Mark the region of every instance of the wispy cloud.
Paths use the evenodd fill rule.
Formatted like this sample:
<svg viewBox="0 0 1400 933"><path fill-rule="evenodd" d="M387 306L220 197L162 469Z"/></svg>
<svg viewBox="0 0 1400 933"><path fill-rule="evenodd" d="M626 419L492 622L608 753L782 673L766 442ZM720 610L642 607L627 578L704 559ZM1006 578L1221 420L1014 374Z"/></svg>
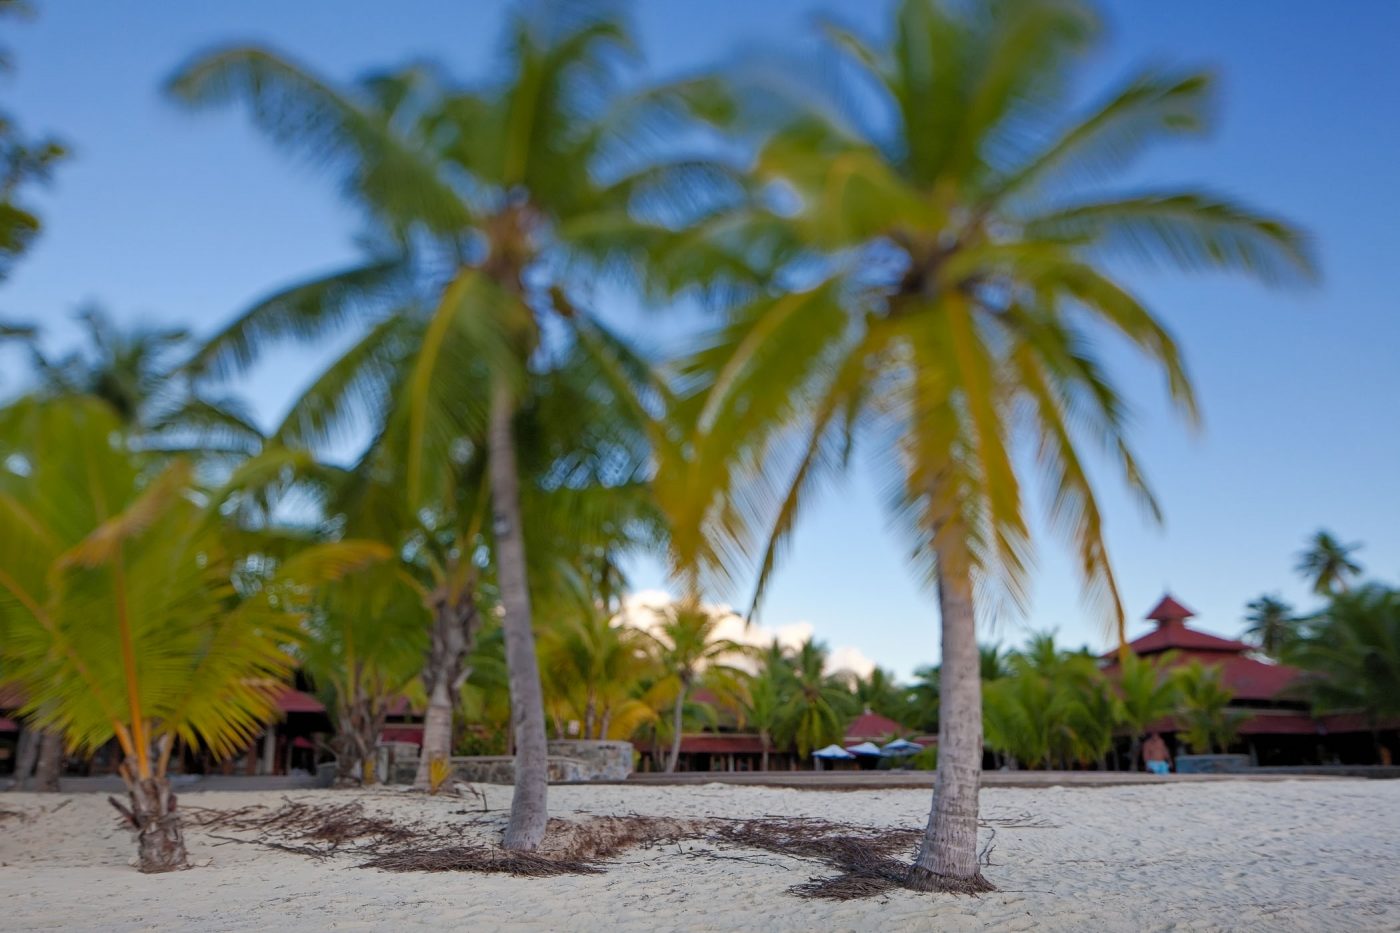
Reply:
<svg viewBox="0 0 1400 933"><path fill-rule="evenodd" d="M785 648L796 648L809 639L819 636L811 622L797 621L773 627L752 623L746 624L743 617L726 604L706 604L706 609L722 617L716 631L716 637L755 647L766 647L776 641ZM623 623L647 630L653 630L659 623L657 613L666 609L675 599L670 593L659 589L648 589L635 592L626 597L619 618ZM828 672L849 671L864 678L874 669L875 663L856 646L831 646L827 666Z"/></svg>

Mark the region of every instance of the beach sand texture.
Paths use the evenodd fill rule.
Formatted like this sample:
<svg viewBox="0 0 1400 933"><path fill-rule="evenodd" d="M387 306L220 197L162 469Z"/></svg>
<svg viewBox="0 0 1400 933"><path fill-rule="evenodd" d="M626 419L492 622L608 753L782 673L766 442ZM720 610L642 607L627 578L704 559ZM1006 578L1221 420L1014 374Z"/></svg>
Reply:
<svg viewBox="0 0 1400 933"><path fill-rule="evenodd" d="M1000 891L977 898L893 892L864 900L832 901L797 898L786 889L831 871L815 861L697 841L628 852L599 874L530 878L464 873L391 873L358 867L353 855L320 860L252 845L222 843L201 829L188 830L189 849L199 868L167 876L143 876L130 866L135 846L102 795L0 794L0 837L0 930L393 930L412 929L675 931L783 930L1400 930L1400 782L1338 780L1264 783L1241 782L1078 789L991 788L983 792L982 845L990 843L986 873ZM925 820L929 794L914 789L829 792L713 785L693 786L556 786L549 791L552 814L567 819L633 814L689 818L815 817L864 826L909 828ZM206 793L183 796L185 806L224 809L294 800L334 805L352 800L397 820L462 821L484 805L475 797L428 797L387 789L374 792ZM487 814L475 831L486 841L504 822L510 787L486 787Z"/></svg>

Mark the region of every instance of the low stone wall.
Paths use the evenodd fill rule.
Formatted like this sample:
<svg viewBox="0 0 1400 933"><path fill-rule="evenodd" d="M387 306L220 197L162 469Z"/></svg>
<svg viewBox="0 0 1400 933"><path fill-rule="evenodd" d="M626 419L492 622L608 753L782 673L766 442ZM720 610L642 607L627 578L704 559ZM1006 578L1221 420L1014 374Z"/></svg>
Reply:
<svg viewBox="0 0 1400 933"><path fill-rule="evenodd" d="M1178 755L1175 762L1177 772L1182 774L1199 773L1236 773L1253 770L1253 764L1250 756L1242 754L1210 754L1208 755Z"/></svg>
<svg viewBox="0 0 1400 933"><path fill-rule="evenodd" d="M556 740L548 743L548 781L555 782L619 781L625 779L632 773L633 747L629 742L610 741ZM455 756L450 759L453 769L452 780L474 783L514 784L514 756ZM416 776L417 758L395 757L391 771L386 777L392 784L411 784Z"/></svg>
<svg viewBox="0 0 1400 933"><path fill-rule="evenodd" d="M621 741L587 740L551 740L547 746L549 755L565 757L582 761L585 765L585 774L577 780L594 781L617 781L626 780L633 770L634 750L631 742Z"/></svg>

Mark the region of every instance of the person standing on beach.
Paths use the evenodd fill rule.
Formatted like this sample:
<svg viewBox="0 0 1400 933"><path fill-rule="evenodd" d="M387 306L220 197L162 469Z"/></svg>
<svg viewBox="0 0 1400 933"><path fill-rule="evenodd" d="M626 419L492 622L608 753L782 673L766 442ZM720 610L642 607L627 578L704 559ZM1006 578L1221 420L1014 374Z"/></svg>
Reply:
<svg viewBox="0 0 1400 933"><path fill-rule="evenodd" d="M1154 774L1164 775L1169 773L1171 769L1171 756L1166 744L1158 733L1153 733L1142 747L1142 755L1148 771Z"/></svg>

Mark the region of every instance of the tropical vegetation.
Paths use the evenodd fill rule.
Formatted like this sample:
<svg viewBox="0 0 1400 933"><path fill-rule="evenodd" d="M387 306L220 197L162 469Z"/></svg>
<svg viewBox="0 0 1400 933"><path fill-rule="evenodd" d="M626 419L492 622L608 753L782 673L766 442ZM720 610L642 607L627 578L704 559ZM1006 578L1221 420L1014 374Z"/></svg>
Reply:
<svg viewBox="0 0 1400 933"><path fill-rule="evenodd" d="M1154 518L1159 512L1129 438L1130 410L1098 347L1113 334L1144 355L1187 421L1198 409L1180 352L1164 322L1118 279L1121 260L1285 282L1313 273L1305 238L1279 219L1196 189L1141 189L1126 172L1146 148L1207 130L1213 84L1206 73L1145 70L1085 105L1071 81L1095 47L1100 24L1077 2L1018 0L984 7L902 0L882 41L826 26L840 87L827 99L816 82L754 84L737 72L641 84L626 23L583 5L509 21L504 62L492 81L470 84L422 63L340 83L265 46L232 46L195 56L170 79L169 95L192 109L237 104L273 143L327 175L361 215L363 254L352 266L279 287L200 341L178 329L123 330L89 312L84 347L53 358L27 327L0 333L30 341L33 368L22 396L0 411L0 682L23 692L22 716L84 754L116 741L144 871L187 864L168 772L177 745L228 758L275 718L273 698L299 668L333 706L341 781L375 783L375 743L393 706L412 702L425 720L416 786L436 790L453 751L490 745L516 760L507 849L537 849L547 828L547 738L631 738L676 769L684 735L730 718L772 748L809 753L837 741L864 709L939 735L931 819L908 884L924 890L986 890L976 846L983 743L1004 767L1103 767L1125 736L1134 768L1144 731L1171 715L1202 750L1228 747L1235 719L1217 671L1118 658L1115 670L1042 634L1010 652L978 641L978 624L1000 603L1023 604L1032 544L1025 486L1041 486L1099 616L1123 645L1124 617L1088 458L1098 449ZM836 672L821 642L753 647L719 635L722 615L711 603L753 578L745 615L758 612L797 522L822 487L868 454L941 622L941 661L901 686L888 671ZM1319 706L1362 709L1376 721L1394 713L1394 595L1351 586L1354 548L1321 533L1300 563L1331 609L1295 625L1281 604L1251 605L1260 649L1316 670ZM265 432L226 389L273 345L346 335L348 345ZM705 331L662 360L611 331L600 309L609 288L660 306L681 295L706 305ZM18 140L0 120L0 262L21 250L38 224L15 200L20 184L43 176L62 150ZM660 557L681 595L644 625L624 613L628 559Z"/></svg>

